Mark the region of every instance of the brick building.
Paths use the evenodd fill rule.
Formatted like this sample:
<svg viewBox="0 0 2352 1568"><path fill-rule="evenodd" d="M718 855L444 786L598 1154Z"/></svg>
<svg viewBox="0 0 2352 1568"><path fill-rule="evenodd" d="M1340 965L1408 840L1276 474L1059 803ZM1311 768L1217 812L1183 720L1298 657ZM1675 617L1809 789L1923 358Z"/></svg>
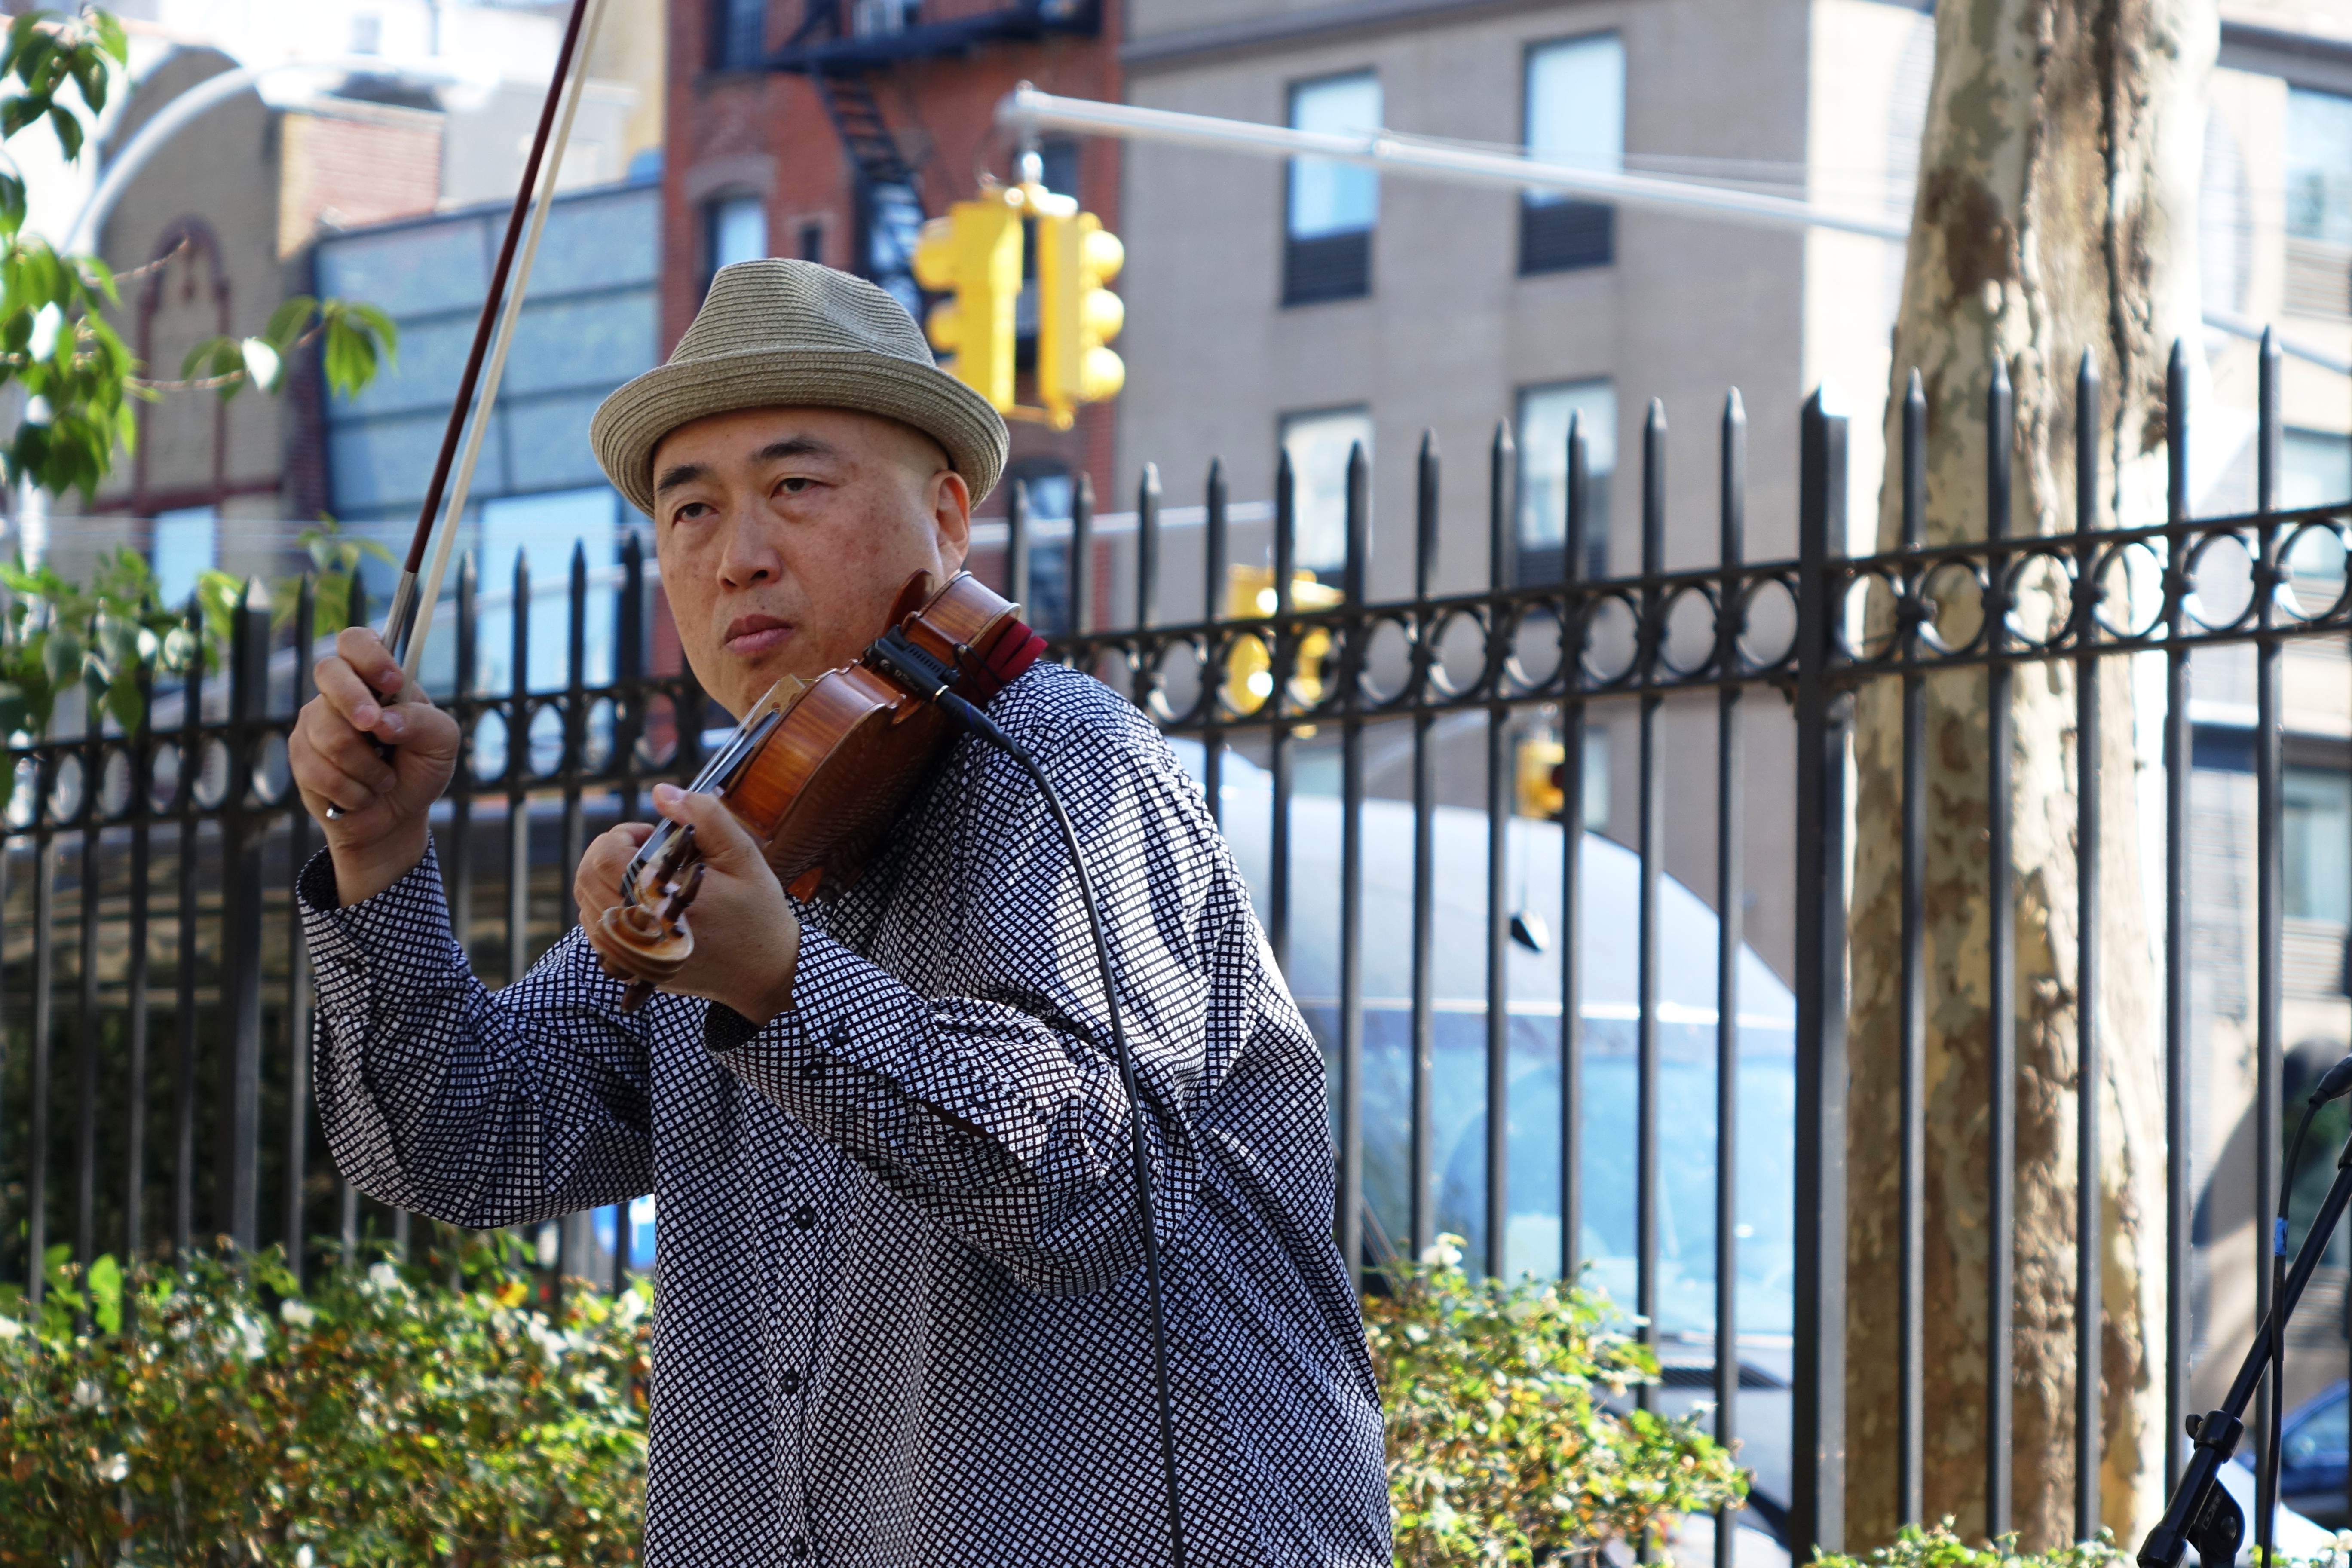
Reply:
<svg viewBox="0 0 2352 1568"><path fill-rule="evenodd" d="M766 255L811 258L873 279L920 312L908 258L921 222L973 193L983 177L1010 178L1015 148L993 120L998 100L1024 79L1055 93L1114 101L1120 97L1118 6L1096 0L673 0L669 18L662 316L665 351L687 328L718 265ZM1040 519L1066 515L1075 474L1090 473L1102 507L1112 506L1115 404L1087 406L1068 433L1015 421L1010 477L1026 482ZM1045 144L1045 182L1118 229L1119 164L1115 142ZM1061 572L1056 545L1041 541L1033 596L1049 623L1059 612ZM994 530L983 530L975 564L985 574ZM982 509L1001 518L1005 490ZM1024 363L1020 397L1035 401Z"/></svg>

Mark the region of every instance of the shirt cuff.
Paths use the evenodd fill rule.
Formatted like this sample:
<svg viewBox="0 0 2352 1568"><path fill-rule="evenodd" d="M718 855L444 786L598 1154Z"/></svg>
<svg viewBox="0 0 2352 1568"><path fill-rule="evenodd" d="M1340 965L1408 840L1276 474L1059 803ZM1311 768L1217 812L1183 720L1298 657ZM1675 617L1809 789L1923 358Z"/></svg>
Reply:
<svg viewBox="0 0 2352 1568"><path fill-rule="evenodd" d="M342 998L335 994L354 986L363 991L371 963L389 952L421 955L436 941L446 949L456 945L436 856L429 847L417 864L384 889L365 900L341 906L331 852L320 850L305 865L295 882L312 965L319 977L321 1001L331 1006Z"/></svg>
<svg viewBox="0 0 2352 1568"><path fill-rule="evenodd" d="M932 1025L931 1003L884 969L814 927L804 924L793 984L794 1006L757 1027L732 1009L715 1003L706 1011L705 1043L739 1077L780 1106L820 1125L849 1084L871 1074L919 1100L968 1114L1000 1097L984 1083L977 1064L960 1053L926 1049Z"/></svg>

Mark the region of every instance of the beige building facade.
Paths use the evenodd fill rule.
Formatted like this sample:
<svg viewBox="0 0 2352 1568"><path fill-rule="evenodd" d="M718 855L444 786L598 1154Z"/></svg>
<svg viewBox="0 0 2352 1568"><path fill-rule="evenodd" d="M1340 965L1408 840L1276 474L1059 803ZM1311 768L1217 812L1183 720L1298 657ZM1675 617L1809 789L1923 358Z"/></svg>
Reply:
<svg viewBox="0 0 2352 1568"><path fill-rule="evenodd" d="M1855 527L1865 529L1901 247L1882 240L1641 211L1586 209L1580 239L1549 205L1475 184L1352 174L1366 255L1353 292L1303 299L1296 268L1318 242L1296 166L1139 142L1128 168L1121 472L1159 460L1172 505L1195 501L1204 457L1222 456L1235 500L1268 498L1284 446L1300 474L1301 563L1329 567L1338 473L1350 440L1365 439L1373 463L1372 596L1410 593L1416 450L1431 431L1445 460L1439 590L1466 591L1490 580L1486 485L1496 423L1517 433L1519 576L1558 572L1566 411L1584 416L1609 520L1587 570L1640 570L1643 420L1655 399L1666 424L1664 566L1691 568L1717 559L1718 433L1727 389L1739 389L1749 430L1747 550L1759 559L1793 553L1799 412L1805 395L1825 376L1843 387L1856 446ZM1561 162L1735 183L1875 218L1908 213L1908 173L1932 62L1932 20L1916 6L1869 0L1587 0L1574 4L1182 4L1139 0L1125 55L1133 103L1310 130L1358 128L1310 119L1324 83L1371 83L1381 126L1486 147L1536 147ZM1751 727L1750 931L1758 949L1785 974L1789 951L1786 728L1776 712ZM1669 822L1713 822L1712 703L1669 709L1661 756ZM1638 749L1612 704L1591 717L1589 821L1630 840L1639 797ZM1483 721L1456 725L1444 772L1449 799L1483 799ZM1711 835L1672 836L1668 868L1696 888L1713 881ZM1268 529L1236 527L1236 558L1264 559ZM1596 123L1586 104L1612 94L1619 123ZM1369 784L1380 795L1410 788L1402 767ZM1183 574L1188 546L1173 532L1169 547Z"/></svg>
<svg viewBox="0 0 2352 1568"><path fill-rule="evenodd" d="M1641 569L1643 421L1655 400L1667 424L1665 567L1717 560L1717 428L1727 388L1739 388L1750 429L1746 547L1752 559L1793 556L1800 405L1825 383L1851 418L1850 541L1864 550L1874 533L1903 246L1878 237L1634 212L1560 214L1507 191L1138 142L1127 165L1120 473L1160 463L1171 508L1197 504L1207 457L1223 458L1236 502L1263 502L1286 447L1300 474L1301 564L1328 568L1347 446L1364 441L1373 462L1372 597L1411 593L1415 451L1429 430L1446 458L1440 591L1486 582L1488 443L1498 420L1519 432L1520 574L1557 571L1558 439L1569 407L1584 414L1607 479L1608 541L1589 565L1616 574ZM1123 58L1132 103L1303 130L1387 130L1790 196L1843 214L1907 224L1935 57L1931 6L1890 0L1134 0ZM2226 0L2201 164L2198 257L2207 329L2192 340L2192 502L2200 516L2254 505L2256 349L2244 331L2274 322L2284 338L2282 504L2308 507L2352 499L2352 0ZM2203 1379L2226 1373L2251 1321L2255 982L2252 660L2219 653L2196 661L2192 1168L2199 1187L2197 1323ZM2346 941L2352 929L2352 665L2339 646L2294 652L2285 668L2284 1076L2289 1090L2352 1042ZM1781 705L1761 694L1748 705L1747 934L1782 977L1791 973L1792 763ZM1715 710L1706 699L1666 705L1658 742L1667 870L1706 900L1715 883ZM1587 823L1628 844L1639 821L1638 715L1623 703L1594 705ZM1484 716L1440 722L1446 799L1484 802ZM2334 1349L2305 1357L2296 1396L2344 1374L2343 1315L2324 1303L2305 1331ZM1198 534L1169 531L1168 616L1199 607ZM1262 504L1234 531L1234 562L1262 567L1269 540ZM2342 561L2319 542L2297 563L2311 595L2342 583ZM1374 744L1373 795L1410 793L1402 751ZM2143 855L2161 857L2160 793L2147 796ZM1336 767L1317 768L1302 742L1301 787L1328 789ZM2157 763L2160 673L2142 751Z"/></svg>

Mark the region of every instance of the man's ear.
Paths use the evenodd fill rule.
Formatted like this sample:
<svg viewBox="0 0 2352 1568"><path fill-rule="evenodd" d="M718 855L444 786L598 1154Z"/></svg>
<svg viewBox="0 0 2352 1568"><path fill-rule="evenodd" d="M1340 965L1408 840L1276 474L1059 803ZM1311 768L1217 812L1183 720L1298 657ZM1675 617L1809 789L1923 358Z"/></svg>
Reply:
<svg viewBox="0 0 2352 1568"><path fill-rule="evenodd" d="M971 500L969 486L962 476L952 469L941 469L933 475L930 485L929 508L942 561L950 574L961 569L969 553Z"/></svg>

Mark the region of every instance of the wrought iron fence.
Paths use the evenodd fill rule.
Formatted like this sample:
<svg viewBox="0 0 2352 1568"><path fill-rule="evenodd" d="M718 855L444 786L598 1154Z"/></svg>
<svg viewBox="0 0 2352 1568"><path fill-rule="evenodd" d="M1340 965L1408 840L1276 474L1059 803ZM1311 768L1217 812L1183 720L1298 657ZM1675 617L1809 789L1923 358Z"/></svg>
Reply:
<svg viewBox="0 0 2352 1568"><path fill-rule="evenodd" d="M1481 1265L1614 1278L1671 1363L1660 1401L1710 1395L1716 1429L1780 1466L1761 1506L1791 1546L1839 1542L1845 1508L1849 752L1857 692L1891 682L1902 710L1898 1508L1921 1512L1924 1323L1925 1295L1925 682L1942 670L1982 671L1988 689L1992 1026L1985 1100L1992 1237L1985 1415L1990 1529L2005 1527L2011 1447L2016 1077L2008 689L2021 668L2144 656L2164 668L2163 993L2168 1329L2162 1353L2173 1464L2190 1371L2189 673L2196 653L2254 650L2258 1065L2252 1213L2275 1201L2281 1065L2281 650L2352 634L2347 510L2280 511L2277 363L2264 357L2256 512L2202 521L2187 518L2186 383L2175 356L2167 518L2061 534L2011 535L2011 406L1998 382L1987 407L1986 537L1963 545L1922 544L1925 409L1915 395L1901 419L1902 543L1849 555L1845 420L1815 398L1804 407L1794 559L1747 559L1746 422L1734 393L1721 424L1717 560L1668 570L1665 426L1654 409L1643 435L1639 573L1585 580L1591 489L1583 437L1571 427L1560 580L1520 582L1510 432L1497 431L1484 492L1490 582L1473 593L1433 593L1442 512L1435 447L1418 455L1409 598L1370 601L1370 469L1360 449L1347 473L1345 561L1329 582L1297 570L1295 483L1281 468L1259 601L1228 605L1234 507L1213 464L1197 517L1204 602L1187 621L1161 615L1173 537L1154 469L1114 531L1080 485L1061 553L1055 653L1123 689L1181 744L1254 880L1265 928L1330 1060L1341 1248L1366 1264L1461 1229ZM342 1187L316 1148L307 1079L310 996L290 882L316 842L286 783L284 735L308 689L309 592L282 639L256 595L238 611L226 668L160 691L135 733L92 728L10 750L16 784L0 868L6 1064L0 1080L1 1270L38 1289L43 1248L149 1254L221 1234L243 1247L285 1242L299 1264L377 1240L409 1246L409 1221ZM434 822L458 934L487 979L513 978L572 921L568 876L592 830L635 815L642 788L693 772L715 717L690 675L648 672L650 572L632 540L614 574L571 559L562 682L532 685L529 563L498 608L463 571L447 702L469 737L465 763ZM1624 713L1635 793L1616 836L1589 829L1588 728ZM2099 746L2079 745L2080 973L2099 971ZM1750 832L1785 833L1788 919L1769 964L1747 920ZM596 1276L644 1262L630 1214L566 1225L551 1263ZM1713 820L1670 817L1668 715L1705 726ZM2078 1210L2077 1366L2100 1365L2095 1184ZM2077 1522L2097 1528L2097 1377L2076 1377ZM1012 597L1028 598L1040 542L1016 489L999 567ZM2097 384L2077 386L2080 515L2099 503ZM1094 564L1117 531L1132 624L1099 628ZM506 689L476 689L483 622L504 616ZM1685 888L1665 871L1675 844L1705 844L1712 881ZM2095 1081L2103 1032L2092 1007L2077 1026L2085 1081ZM2100 1148L2097 1095L2081 1096L2077 1152ZM592 599L612 592L611 649L591 647ZM2062 608L2046 625L2017 616L2029 581ZM1402 789L1374 787L1373 741L1404 768ZM2082 682L2077 732L2097 735L2096 682ZM1765 755L1789 760L1785 784L1755 782Z"/></svg>

